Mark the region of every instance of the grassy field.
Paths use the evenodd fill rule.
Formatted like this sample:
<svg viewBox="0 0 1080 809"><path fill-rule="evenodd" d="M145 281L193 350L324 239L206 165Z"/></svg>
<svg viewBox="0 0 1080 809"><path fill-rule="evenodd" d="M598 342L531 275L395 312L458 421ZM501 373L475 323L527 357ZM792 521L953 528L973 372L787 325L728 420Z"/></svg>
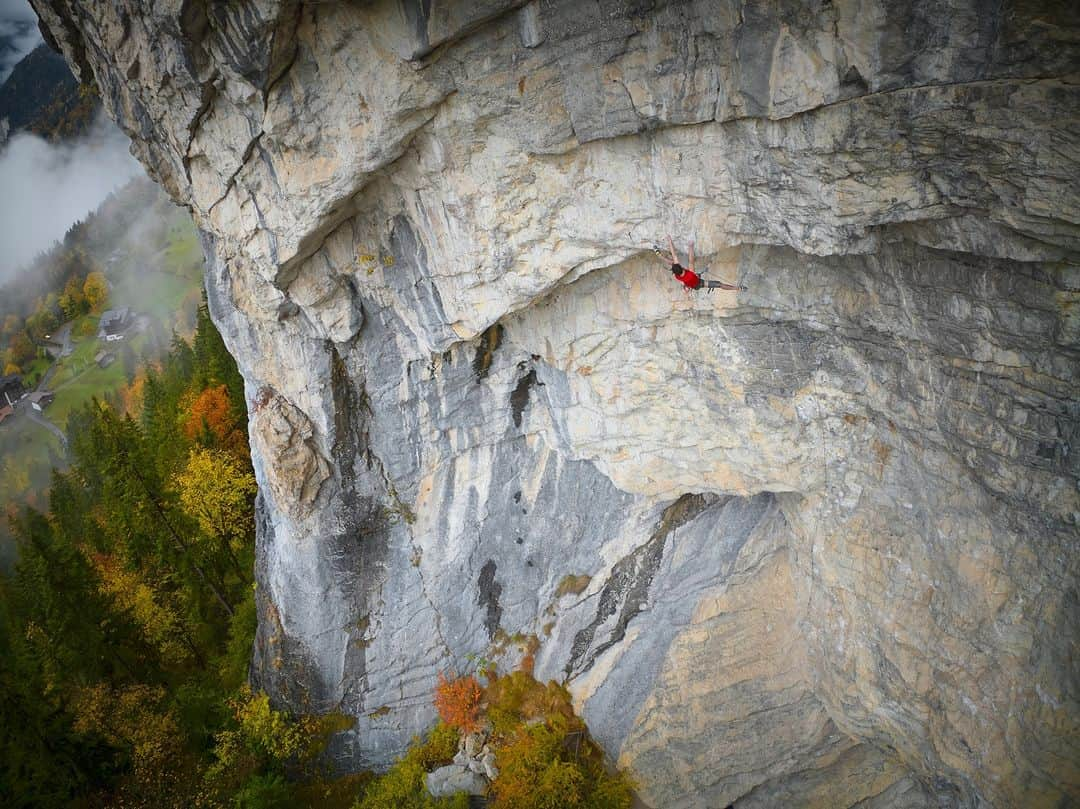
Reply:
<svg viewBox="0 0 1080 809"><path fill-rule="evenodd" d="M58 368L49 384L56 397L54 401L45 412L47 418L64 430L70 413L94 397L102 398L119 390L127 381L127 374L123 357L128 351L137 358L142 356L150 339L149 334L138 334L119 342L101 342L96 336L84 338L76 342L73 353L58 362ZM111 364L104 368L99 367L94 358L101 349L113 353L116 358ZM96 316L84 316L96 323Z"/></svg>
<svg viewBox="0 0 1080 809"><path fill-rule="evenodd" d="M65 429L69 415L93 397L104 398L106 394L114 393L126 382L123 364L118 360L105 368L100 368L95 364L63 385L54 388L56 396L54 401L45 412L47 418L61 428Z"/></svg>
<svg viewBox="0 0 1080 809"><path fill-rule="evenodd" d="M51 390L70 380L78 373L93 363L93 357L98 350L96 337L77 338L73 336L79 331L82 324L91 324L95 335L97 330L98 317L94 315L85 315L75 320L72 329L74 350L72 354L59 360L49 386Z"/></svg>

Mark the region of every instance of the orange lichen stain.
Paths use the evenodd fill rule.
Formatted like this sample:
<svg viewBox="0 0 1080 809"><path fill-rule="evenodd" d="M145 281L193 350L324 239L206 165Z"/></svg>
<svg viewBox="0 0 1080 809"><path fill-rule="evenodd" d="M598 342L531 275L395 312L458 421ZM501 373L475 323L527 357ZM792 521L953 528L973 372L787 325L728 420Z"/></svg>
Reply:
<svg viewBox="0 0 1080 809"><path fill-rule="evenodd" d="M879 440L875 439L872 445L873 451L879 465L878 473L879 477L883 474L884 468L890 457L892 452L892 447L884 443Z"/></svg>
<svg viewBox="0 0 1080 809"><path fill-rule="evenodd" d="M567 574L559 583L555 592L555 598L557 599L567 595L580 595L589 586L592 576L584 574L577 575Z"/></svg>

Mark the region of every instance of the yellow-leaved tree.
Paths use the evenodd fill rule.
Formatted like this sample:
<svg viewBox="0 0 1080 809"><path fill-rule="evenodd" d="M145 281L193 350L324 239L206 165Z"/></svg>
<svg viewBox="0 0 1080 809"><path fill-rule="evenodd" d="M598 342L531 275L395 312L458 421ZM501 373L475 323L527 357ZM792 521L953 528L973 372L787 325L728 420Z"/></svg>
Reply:
<svg viewBox="0 0 1080 809"><path fill-rule="evenodd" d="M187 782L191 781L195 763L185 746L183 733L174 708L169 705L164 687L139 684L116 686L103 682L77 689L71 702L75 730L104 740L111 745L127 751L130 769L118 779L110 806L149 807L192 805L186 801L178 800L188 789Z"/></svg>
<svg viewBox="0 0 1080 809"><path fill-rule="evenodd" d="M234 721L231 726L215 735L214 755L217 760L206 770L205 781L218 798L233 793L250 776L266 766L295 773L303 773L325 749L332 734L349 729L356 720L336 713L295 717L273 708L265 692L253 692L249 685L244 684L229 702ZM238 802L232 805L255 805Z"/></svg>
<svg viewBox="0 0 1080 809"><path fill-rule="evenodd" d="M251 499L257 490L253 475L235 456L223 450L204 448L191 449L186 465L176 477L175 481L183 509L197 520L206 538L218 543L220 549L226 553L240 572L240 567L236 555L245 545L253 524Z"/></svg>
<svg viewBox="0 0 1080 809"><path fill-rule="evenodd" d="M118 610L128 613L141 628L147 639L157 647L164 660L172 664L183 664L199 658L200 654L197 646L184 625L178 611L169 602L167 594L157 592L144 581L139 572L124 565L119 559L104 553L88 554L88 560L99 576L99 591L110 598Z"/></svg>
<svg viewBox="0 0 1080 809"><path fill-rule="evenodd" d="M83 294L93 312L97 313L102 311L107 303L109 290L108 283L103 273L99 271L94 271L87 274L83 287Z"/></svg>

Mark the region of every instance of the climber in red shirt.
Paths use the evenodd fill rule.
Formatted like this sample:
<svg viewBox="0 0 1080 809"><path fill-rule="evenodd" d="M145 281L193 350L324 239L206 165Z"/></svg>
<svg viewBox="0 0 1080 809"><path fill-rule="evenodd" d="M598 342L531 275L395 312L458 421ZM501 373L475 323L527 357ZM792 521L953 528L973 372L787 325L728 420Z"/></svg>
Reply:
<svg viewBox="0 0 1080 809"><path fill-rule="evenodd" d="M689 242L688 259L689 268L683 267L679 262L671 236L667 234L667 240L671 255L670 260L663 254L661 246L654 246L654 252L664 261L668 264L675 279L691 290L707 289L710 293L713 289L719 289L736 291L745 290L747 287L728 284L719 281L705 280L695 270L694 243Z"/></svg>

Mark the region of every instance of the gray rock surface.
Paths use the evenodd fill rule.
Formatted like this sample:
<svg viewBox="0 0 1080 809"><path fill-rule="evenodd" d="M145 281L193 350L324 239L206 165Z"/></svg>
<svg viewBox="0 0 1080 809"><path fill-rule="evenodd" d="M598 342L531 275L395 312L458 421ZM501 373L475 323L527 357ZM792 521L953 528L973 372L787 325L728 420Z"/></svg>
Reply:
<svg viewBox="0 0 1080 809"><path fill-rule="evenodd" d="M247 380L259 490L257 682L286 705L347 710L359 721L333 748L343 768L386 765L431 718L435 674L479 654L511 665L523 651L514 638L535 636L537 676L565 680L594 733L654 807L1040 807L1080 801L1077 556L1080 324L1080 22L1075 4L941 0L798 2L575 0L162 3L31 0L73 68L91 71L139 158L176 199L190 206L206 240L210 308ZM681 291L647 249L667 231L695 241L700 264L747 291L696 296Z"/></svg>
<svg viewBox="0 0 1080 809"><path fill-rule="evenodd" d="M450 764L435 770L425 776L425 783L430 794L435 798L450 797L460 792L480 796L485 794L487 789L487 782L483 776L461 765L455 764Z"/></svg>

